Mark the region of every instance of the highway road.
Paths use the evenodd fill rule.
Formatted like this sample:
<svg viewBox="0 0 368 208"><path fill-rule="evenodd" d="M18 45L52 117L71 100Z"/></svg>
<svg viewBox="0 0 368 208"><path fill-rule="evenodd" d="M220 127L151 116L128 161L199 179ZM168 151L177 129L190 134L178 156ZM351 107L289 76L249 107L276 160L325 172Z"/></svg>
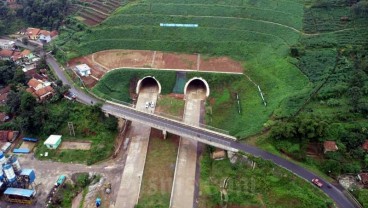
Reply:
<svg viewBox="0 0 368 208"><path fill-rule="evenodd" d="M319 178L314 173L288 160L270 153L262 150L256 147L230 140L222 135L219 135L214 132L207 131L203 129L192 127L179 122L166 119L149 114L124 107L107 103L102 106L103 110L112 112L116 115L125 115L145 122L146 123L150 123L154 126L161 126L170 129L174 129L182 132L188 135L193 135L212 142L218 142L224 145L224 144L230 147L253 155L271 161L280 166L292 172L305 180L309 181L313 178ZM75 88L65 76L62 69L51 55L47 55L46 59L48 64L55 72L55 73L63 83L71 85L71 91L76 94L80 102L90 105L99 101L97 99ZM325 185L320 189L329 196L336 204L339 208L351 208L358 207L346 196L345 196L340 187L336 187L325 180L321 179L321 181Z"/></svg>

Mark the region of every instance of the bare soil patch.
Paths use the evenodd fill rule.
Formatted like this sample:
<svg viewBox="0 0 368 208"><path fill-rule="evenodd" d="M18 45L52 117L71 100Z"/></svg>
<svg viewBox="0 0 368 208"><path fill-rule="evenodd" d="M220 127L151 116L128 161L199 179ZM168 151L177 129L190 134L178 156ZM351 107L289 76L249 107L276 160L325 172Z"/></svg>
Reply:
<svg viewBox="0 0 368 208"><path fill-rule="evenodd" d="M160 52L156 52L155 60L154 64L154 68L169 69L182 69L197 70L197 55L187 54L167 53Z"/></svg>
<svg viewBox="0 0 368 208"><path fill-rule="evenodd" d="M94 54L93 53L95 62L101 63L102 65L107 67L110 69L118 68L122 67L145 68L150 68L152 63L154 52L152 51L130 50L109 50L107 51L102 51Z"/></svg>
<svg viewBox="0 0 368 208"><path fill-rule="evenodd" d="M20 147L21 148L26 148L30 150L31 151L32 151L36 144L37 143L31 142L23 141Z"/></svg>
<svg viewBox="0 0 368 208"><path fill-rule="evenodd" d="M82 79L84 83L87 88L91 88L95 86L97 84L97 80L90 76L88 77L82 77Z"/></svg>
<svg viewBox="0 0 368 208"><path fill-rule="evenodd" d="M67 149L71 150L69 149L76 150L90 150L91 146L91 142L87 141L83 142L77 142L63 141L60 147L60 149Z"/></svg>
<svg viewBox="0 0 368 208"><path fill-rule="evenodd" d="M200 63L200 68L199 66L200 71L204 71L223 72L230 72L243 73L243 68L241 64L241 63L238 62L231 59L227 57L220 57L216 58L201 58Z"/></svg>
<svg viewBox="0 0 368 208"><path fill-rule="evenodd" d="M168 53L159 51L137 50L107 50L94 53L94 54L74 59L69 62L70 67L78 62L88 64L92 69L92 75L98 78L100 78L108 71L118 68L141 68L164 69L182 70L197 71L199 68L199 71L222 72L243 73L243 68L241 63L226 57L217 57L213 58L195 54ZM200 62L198 63L198 55Z"/></svg>

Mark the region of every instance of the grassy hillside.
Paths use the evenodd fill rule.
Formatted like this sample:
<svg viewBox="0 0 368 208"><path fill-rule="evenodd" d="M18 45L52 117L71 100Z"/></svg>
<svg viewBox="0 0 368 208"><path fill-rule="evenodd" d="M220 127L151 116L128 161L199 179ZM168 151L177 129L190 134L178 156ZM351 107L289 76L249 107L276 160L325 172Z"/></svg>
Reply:
<svg viewBox="0 0 368 208"><path fill-rule="evenodd" d="M327 174L336 177L343 173L357 173L368 168L368 154L361 148L368 136L368 89L368 30L367 25L368 13L356 13L358 5L351 5L346 1L328 1L322 5L316 3L305 9L303 29L306 34L300 40L298 44L294 46L294 57L298 59L298 66L316 86L310 100L298 114L285 120L279 120L274 127L271 136L273 143L276 148L285 152L297 159L319 168ZM325 154L320 150L318 157L309 157L311 146L318 149L318 145L327 140L336 141L339 151Z"/></svg>
<svg viewBox="0 0 368 208"><path fill-rule="evenodd" d="M212 97L215 101L212 105L213 114L209 124L229 130L232 134L241 137L245 137L259 132L264 124L280 105L284 99L290 96L300 94L301 90L307 95L311 87L307 78L295 65L296 60L288 56L290 47L296 44L300 38L303 21L303 1L275 1L263 0L257 1L209 0L195 1L163 0L159 1L143 0L130 3L120 8L110 17L100 25L83 32L66 33L57 41L58 47L67 53L63 53L68 58L89 54L98 51L108 49L144 49L207 54L213 56L227 55L243 63L246 75L252 79L255 83L250 82L247 77L231 83L218 83L212 86ZM199 28L174 28L160 27L160 23L187 23L198 24ZM286 115L296 111L300 105L282 104L291 109L275 111L279 115ZM241 115L237 114L237 106L234 100L235 93L239 93L243 110ZM256 85L260 85L268 104L266 108L263 104ZM127 97L119 94L120 98Z"/></svg>

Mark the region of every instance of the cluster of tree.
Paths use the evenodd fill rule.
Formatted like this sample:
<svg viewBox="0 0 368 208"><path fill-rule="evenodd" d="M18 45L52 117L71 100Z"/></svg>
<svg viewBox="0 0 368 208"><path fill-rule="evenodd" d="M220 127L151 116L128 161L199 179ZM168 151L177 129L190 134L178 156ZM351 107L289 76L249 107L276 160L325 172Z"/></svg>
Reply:
<svg viewBox="0 0 368 208"><path fill-rule="evenodd" d="M17 129L24 132L31 133L35 134L36 133L44 132L48 134L56 130L63 121L63 115L59 115L53 116L48 110L47 105L48 103L38 103L33 95L24 90L24 88L19 88L17 89L12 89L9 93L8 98L6 102L6 110L8 114L12 115L15 119L11 123L7 123L0 127L1 128L6 128ZM61 84L63 83L59 80L55 82L58 84L54 87L56 94L50 99L49 103L51 103L59 101L63 96L70 88L70 86ZM50 122L46 122L47 119Z"/></svg>
<svg viewBox="0 0 368 208"><path fill-rule="evenodd" d="M18 3L22 5L22 7L17 13L21 16L30 24L34 26L50 28L51 29L58 29L62 22L62 21L67 14L67 10L71 3L69 0L18 0Z"/></svg>
<svg viewBox="0 0 368 208"><path fill-rule="evenodd" d="M1 35L7 32L9 27L14 23L14 17L16 16L16 12L13 10L9 9L9 8L6 3L7 2L0 2L0 35Z"/></svg>
<svg viewBox="0 0 368 208"><path fill-rule="evenodd" d="M349 83L349 88L347 94L349 98L352 109L351 110L352 113L357 113L365 115L368 115L368 102L365 98L368 94L368 84L367 86L368 80L368 51L367 53L368 45L367 47L355 48L350 51L346 51L344 56L348 56L353 59L352 74Z"/></svg>
<svg viewBox="0 0 368 208"><path fill-rule="evenodd" d="M353 11L355 15L364 17L368 17L368 0L361 0L351 6L352 10Z"/></svg>
<svg viewBox="0 0 368 208"><path fill-rule="evenodd" d="M10 61L0 61L0 85L4 86L10 84L16 85L21 84L21 85L25 84L27 80L26 79L24 72L12 62Z"/></svg>

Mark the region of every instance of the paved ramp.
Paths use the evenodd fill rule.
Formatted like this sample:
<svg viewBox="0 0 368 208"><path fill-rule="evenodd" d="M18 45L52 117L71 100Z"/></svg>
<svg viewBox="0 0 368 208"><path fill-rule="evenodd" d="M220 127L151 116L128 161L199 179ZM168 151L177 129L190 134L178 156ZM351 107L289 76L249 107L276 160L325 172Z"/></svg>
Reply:
<svg viewBox="0 0 368 208"><path fill-rule="evenodd" d="M181 138L179 146L178 154L172 192L171 196L170 207L173 208L188 208L193 207L195 202L194 199L196 181L195 180L197 157L197 150L198 142L191 139L185 138ZM195 125L199 125L201 108L202 96L197 96L197 92L193 92L193 93L187 96L185 107L184 120L185 123L189 123Z"/></svg>
<svg viewBox="0 0 368 208"><path fill-rule="evenodd" d="M115 206L111 207L120 208L134 208L138 202L142 179L145 163L149 141L151 127L136 122L132 122L129 136L128 136L131 140L128 150L128 154L125 166L122 177L118 195L116 201ZM158 94L153 90L146 90L140 93L137 102L136 108L143 111L154 112L154 107L146 108L146 103L153 101L156 103L157 97Z"/></svg>

